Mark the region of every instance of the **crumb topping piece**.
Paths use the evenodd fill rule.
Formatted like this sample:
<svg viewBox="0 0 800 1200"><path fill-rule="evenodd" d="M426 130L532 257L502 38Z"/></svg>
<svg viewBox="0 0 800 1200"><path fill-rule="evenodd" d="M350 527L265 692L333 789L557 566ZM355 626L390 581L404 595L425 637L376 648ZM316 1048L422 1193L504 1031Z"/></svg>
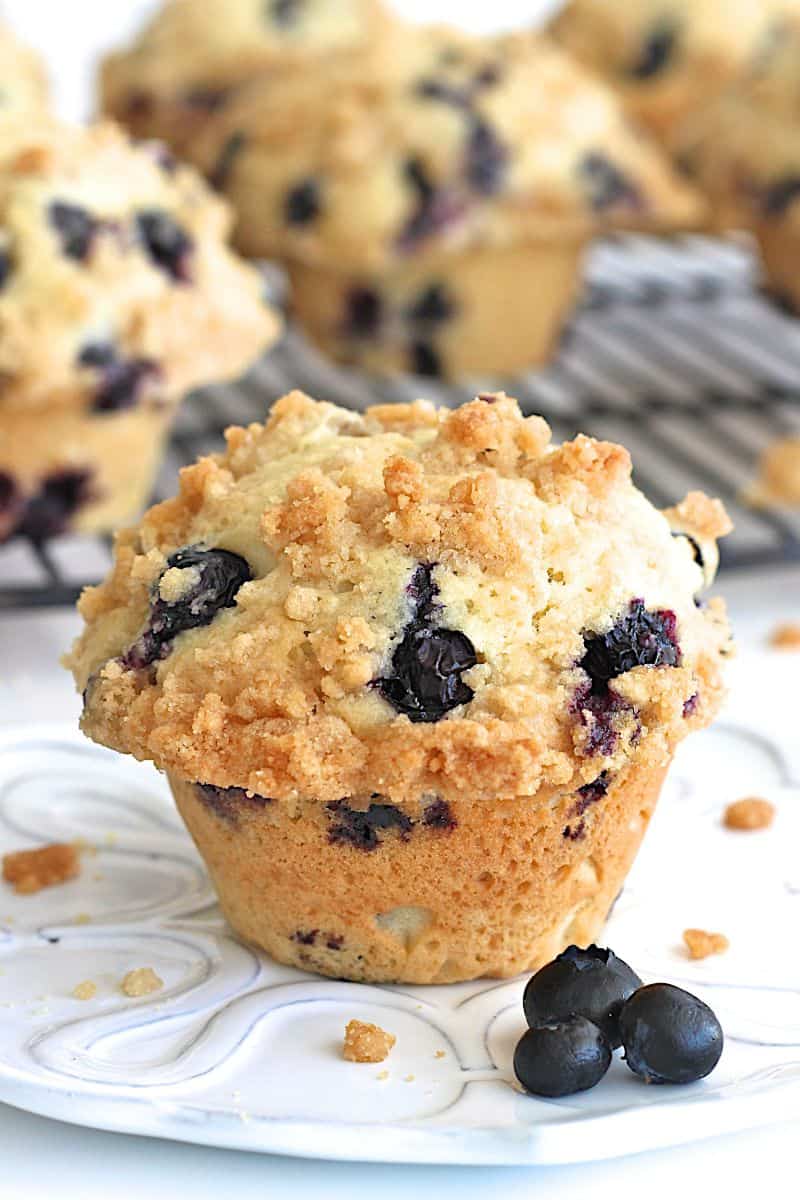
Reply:
<svg viewBox="0 0 800 1200"><path fill-rule="evenodd" d="M136 998L148 995L163 988L163 981L151 967L141 967L130 970L124 977L121 984L121 989L126 996Z"/></svg>
<svg viewBox="0 0 800 1200"><path fill-rule="evenodd" d="M87 1001L93 999L97 993L97 986L92 980L85 980L76 985L71 994L72 998L82 1001Z"/></svg>
<svg viewBox="0 0 800 1200"><path fill-rule="evenodd" d="M343 1049L343 1058L349 1062L369 1063L377 1063L385 1061L396 1042L396 1037L374 1024L353 1019L348 1022L345 1031Z"/></svg>
<svg viewBox="0 0 800 1200"><path fill-rule="evenodd" d="M800 622L789 622L778 625L772 632L769 641L771 646L776 649L792 651L800 650Z"/></svg>
<svg viewBox="0 0 800 1200"><path fill-rule="evenodd" d="M689 956L692 960L703 959L716 954L724 953L729 947L730 943L728 938L724 934L693 928L684 929L682 936Z"/></svg>
<svg viewBox="0 0 800 1200"><path fill-rule="evenodd" d="M766 799L758 797L746 797L732 803L725 809L723 821L726 828L738 831L755 831L767 828L772 825L775 815L775 806Z"/></svg>
<svg viewBox="0 0 800 1200"><path fill-rule="evenodd" d="M12 885L18 894L33 894L47 887L58 885L76 877L80 872L80 862L77 848L71 843L53 843L35 849L9 853L3 857L3 880Z"/></svg>

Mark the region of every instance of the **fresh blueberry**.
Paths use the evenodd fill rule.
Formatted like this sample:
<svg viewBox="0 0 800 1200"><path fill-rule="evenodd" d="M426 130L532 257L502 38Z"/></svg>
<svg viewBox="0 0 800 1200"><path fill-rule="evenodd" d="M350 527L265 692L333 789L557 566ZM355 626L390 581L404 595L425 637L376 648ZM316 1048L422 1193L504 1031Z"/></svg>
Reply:
<svg viewBox="0 0 800 1200"><path fill-rule="evenodd" d="M136 218L138 231L152 261L174 281L185 283L190 279L190 262L194 247L194 241L169 213L158 209L141 211Z"/></svg>
<svg viewBox="0 0 800 1200"><path fill-rule="evenodd" d="M205 549L199 546L190 546L174 553L167 561L167 569L195 569L196 576L179 599L170 602L159 597L157 584L147 626L140 637L127 652L123 659L124 665L133 669L143 668L164 657L169 653L174 638L184 631L208 625L221 609L233 607L240 587L253 578L250 567L241 556L223 549Z"/></svg>
<svg viewBox="0 0 800 1200"><path fill-rule="evenodd" d="M612 1059L611 1048L601 1029L583 1016L569 1016L562 1020L548 1022L527 1030L520 1040L515 1050L513 1063L515 1075L526 1091L534 1095L549 1097L562 1097L593 1088L606 1074Z"/></svg>
<svg viewBox="0 0 800 1200"><path fill-rule="evenodd" d="M413 374L438 378L442 376L442 366L440 356L431 344L425 341L412 341L410 348L410 369Z"/></svg>
<svg viewBox="0 0 800 1200"><path fill-rule="evenodd" d="M434 282L424 289L407 310L408 319L412 322L429 325L435 325L446 321L452 317L457 309L455 303L448 294L444 285L438 282Z"/></svg>
<svg viewBox="0 0 800 1200"><path fill-rule="evenodd" d="M641 196L638 189L615 164L604 155L598 152L593 152L586 155L581 161L578 167L578 173L589 198L589 202L593 211L600 213L612 207L625 207L629 209L637 209L641 207Z"/></svg>
<svg viewBox="0 0 800 1200"><path fill-rule="evenodd" d="M44 479L37 494L29 498L16 531L20 535L37 543L41 543L66 531L74 514L93 498L90 472L86 470L63 470L52 474Z"/></svg>
<svg viewBox="0 0 800 1200"><path fill-rule="evenodd" d="M608 633L600 635L592 634L584 636L584 655L579 665L590 676L593 693L603 694L610 680L639 666L678 666L681 658L677 637L677 619L671 610L647 611L642 599L633 599L627 613L620 617Z"/></svg>
<svg viewBox="0 0 800 1200"><path fill-rule="evenodd" d="M329 841L333 844L348 844L360 850L369 851L376 850L381 843L379 831L397 830L403 839L407 838L412 828L413 822L403 811L393 805L372 802L366 810L353 809L343 800L328 803L327 808L332 815L333 822L329 830Z"/></svg>
<svg viewBox="0 0 800 1200"><path fill-rule="evenodd" d="M800 197L800 175L795 174L784 177L766 188L762 196L762 206L766 215L775 217L784 215L789 207Z"/></svg>
<svg viewBox="0 0 800 1200"><path fill-rule="evenodd" d="M398 712L407 715L412 722L436 722L456 707L469 703L475 693L461 678L462 673L478 663L474 646L464 633L436 625L436 597L438 593L430 565L424 564L416 569L408 588L408 598L415 612L392 656L390 673L376 681L380 691Z"/></svg>
<svg viewBox="0 0 800 1200"><path fill-rule="evenodd" d="M502 188L503 177L508 160L508 153L488 123L480 117L473 116L470 125L467 142L466 157L466 175L471 188L483 195L494 195Z"/></svg>
<svg viewBox="0 0 800 1200"><path fill-rule="evenodd" d="M49 208L49 221L59 236L63 253L68 257L83 263L87 258L91 249L92 243L100 224L85 208L62 201L53 201Z"/></svg>
<svg viewBox="0 0 800 1200"><path fill-rule="evenodd" d="M291 188L286 197L285 204L285 217L288 224L293 225L305 225L311 223L321 214L321 197L319 184L315 179L311 178L303 181Z"/></svg>
<svg viewBox="0 0 800 1200"><path fill-rule="evenodd" d="M675 27L669 24L664 24L652 30L643 43L639 57L629 68L629 76L641 80L650 79L662 72L672 58L677 47L678 33Z"/></svg>
<svg viewBox="0 0 800 1200"><path fill-rule="evenodd" d="M528 981L523 998L523 1006L528 1023L531 1027L564 1020L573 1015L581 1016L600 1028L612 1049L620 1045L619 1016L624 1003L641 985L641 980L631 968L610 950L592 945L585 949L572 945L541 969Z"/></svg>
<svg viewBox="0 0 800 1200"><path fill-rule="evenodd" d="M656 983L639 989L625 1002L620 1015L619 1024L627 1065L647 1083L689 1083L705 1077L715 1068L722 1054L724 1040L722 1028L711 1008L698 998L682 989L666 983Z"/></svg>
<svg viewBox="0 0 800 1200"><path fill-rule="evenodd" d="M219 190L224 190L229 180L237 158L247 143L246 135L240 131L236 131L228 137L224 143L210 176L212 185Z"/></svg>
<svg viewBox="0 0 800 1200"><path fill-rule="evenodd" d="M347 295L346 300L345 331L347 336L354 337L370 337L375 335L379 330L382 320L382 303L379 293L370 287L355 287Z"/></svg>

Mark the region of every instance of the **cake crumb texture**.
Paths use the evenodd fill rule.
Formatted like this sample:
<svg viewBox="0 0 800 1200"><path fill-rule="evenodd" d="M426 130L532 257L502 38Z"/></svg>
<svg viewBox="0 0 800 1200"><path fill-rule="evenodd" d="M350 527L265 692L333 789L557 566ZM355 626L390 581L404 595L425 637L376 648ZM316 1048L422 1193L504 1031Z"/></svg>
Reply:
<svg viewBox="0 0 800 1200"><path fill-rule="evenodd" d="M377 1063L385 1061L396 1042L396 1037L374 1024L353 1019L346 1025L343 1048L343 1056L347 1061L365 1063Z"/></svg>

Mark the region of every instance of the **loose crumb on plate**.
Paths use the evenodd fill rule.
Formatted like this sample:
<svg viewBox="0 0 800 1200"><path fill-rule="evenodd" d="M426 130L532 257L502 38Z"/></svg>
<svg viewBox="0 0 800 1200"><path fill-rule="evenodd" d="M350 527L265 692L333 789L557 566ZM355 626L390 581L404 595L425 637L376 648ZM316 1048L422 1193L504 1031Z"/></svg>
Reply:
<svg viewBox="0 0 800 1200"><path fill-rule="evenodd" d="M723 934L694 928L684 929L682 936L690 958L694 960L703 959L712 955L724 953L729 947L729 939Z"/></svg>
<svg viewBox="0 0 800 1200"><path fill-rule="evenodd" d="M446 1051L442 1049L437 1049L434 1056L437 1060L446 1057Z"/></svg>
<svg viewBox="0 0 800 1200"><path fill-rule="evenodd" d="M67 843L54 843L34 849L12 852L3 856L3 879L12 885L18 894L33 894L44 888L60 884L76 877L80 871L80 863L78 850L75 845Z"/></svg>
<svg viewBox="0 0 800 1200"><path fill-rule="evenodd" d="M85 980L76 985L71 994L74 999L82 1001L86 1001L95 998L97 991L97 986L92 980Z"/></svg>
<svg viewBox="0 0 800 1200"><path fill-rule="evenodd" d="M163 987L163 982L151 967L141 967L129 971L124 977L121 984L121 989L127 996L136 998L148 995Z"/></svg>
<svg viewBox="0 0 800 1200"><path fill-rule="evenodd" d="M356 1062L377 1063L385 1060L396 1042L396 1037L374 1024L351 1019L346 1026L343 1047L343 1056L347 1061Z"/></svg>
<svg viewBox="0 0 800 1200"><path fill-rule="evenodd" d="M760 459L757 479L749 486L744 498L755 507L766 507L772 505L800 505L800 437L788 437L774 442L767 447Z"/></svg>
<svg viewBox="0 0 800 1200"><path fill-rule="evenodd" d="M754 831L768 828L773 822L775 815L775 806L767 800L759 797L745 797L728 805L724 812L723 823L729 829L739 831Z"/></svg>
<svg viewBox="0 0 800 1200"><path fill-rule="evenodd" d="M789 622L778 625L772 632L769 641L771 646L776 649L788 651L800 651L800 622Z"/></svg>

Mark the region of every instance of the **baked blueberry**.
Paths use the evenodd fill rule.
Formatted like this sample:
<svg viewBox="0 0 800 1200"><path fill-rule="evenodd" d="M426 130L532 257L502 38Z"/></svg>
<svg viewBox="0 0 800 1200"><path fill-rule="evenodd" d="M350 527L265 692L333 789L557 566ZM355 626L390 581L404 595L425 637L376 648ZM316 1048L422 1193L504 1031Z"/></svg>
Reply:
<svg viewBox="0 0 800 1200"><path fill-rule="evenodd" d="M226 788L204 783L198 783L197 788L200 799L216 816L232 825L237 825L240 808L258 809L272 803L270 798L249 794L245 789L237 787L230 787Z"/></svg>
<svg viewBox="0 0 800 1200"><path fill-rule="evenodd" d="M473 116L470 122L466 152L466 176L471 188L483 195L494 195L501 189L509 154L489 124L479 116Z"/></svg>
<svg viewBox="0 0 800 1200"><path fill-rule="evenodd" d="M429 342L423 341L412 341L410 348L410 369L413 374L437 378L441 377L442 371L441 361L437 352Z"/></svg>
<svg viewBox="0 0 800 1200"><path fill-rule="evenodd" d="M457 309L455 303L449 295L444 285L435 281L422 291L407 310L408 319L414 323L429 325L439 324L451 318Z"/></svg>
<svg viewBox="0 0 800 1200"><path fill-rule="evenodd" d="M77 205L61 201L53 201L49 208L49 220L59 237L63 253L68 257L80 262L86 261L100 223L85 209Z"/></svg>
<svg viewBox="0 0 800 1200"><path fill-rule="evenodd" d="M602 153L594 152L586 155L579 164L578 172L593 211L600 213L612 207L639 208L641 204L641 197L636 187L620 169Z"/></svg>
<svg viewBox="0 0 800 1200"><path fill-rule="evenodd" d="M353 809L343 800L328 803L327 808L334 820L329 830L329 841L333 844L349 844L360 850L371 851L377 849L381 842L379 831L397 830L403 839L407 838L413 826L411 819L400 809L393 805L381 803L371 803L366 810Z"/></svg>
<svg viewBox="0 0 800 1200"><path fill-rule="evenodd" d="M590 682L583 688L578 690L573 701L573 711L578 714L582 723L588 727L585 745L585 754L607 756L613 754L617 744L617 735L616 723L619 716L630 709L609 687L599 683L596 691L594 683Z"/></svg>
<svg viewBox="0 0 800 1200"><path fill-rule="evenodd" d="M160 375L157 363L150 359L112 360L105 363L88 363L83 354L81 360L83 364L95 366L102 371L101 380L95 393L92 407L94 412L112 412L119 411L132 407L139 401L142 391ZM87 350L92 351L96 348L89 346Z"/></svg>
<svg viewBox="0 0 800 1200"><path fill-rule="evenodd" d="M570 1016L562 1020L549 1022L527 1030L520 1040L515 1050L513 1063L515 1076L530 1094L548 1097L557 1097L570 1095L593 1088L606 1073L612 1060L611 1048L601 1029L583 1016Z"/></svg>
<svg viewBox="0 0 800 1200"><path fill-rule="evenodd" d="M677 619L671 610L647 611L642 599L633 599L626 613L620 617L608 633L602 635L590 634L584 636L584 655L579 665L590 676L593 692L602 694L610 680L639 666L678 666L682 657L677 639Z"/></svg>
<svg viewBox="0 0 800 1200"><path fill-rule="evenodd" d="M302 225L309 224L317 218L321 211L321 198L319 185L315 179L311 178L302 181L293 187L287 194L285 202L285 219L289 225Z"/></svg>
<svg viewBox="0 0 800 1200"><path fill-rule="evenodd" d="M629 69L630 76L640 80L650 79L659 74L664 70L673 56L677 47L678 35L676 28L670 24L664 24L653 29L642 44L640 55Z"/></svg>
<svg viewBox="0 0 800 1200"><path fill-rule="evenodd" d="M380 296L374 289L367 287L358 287L350 290L346 298L345 331L348 336L355 337L370 337L377 333L382 321L382 304Z"/></svg>
<svg viewBox="0 0 800 1200"><path fill-rule="evenodd" d="M137 215L136 222L139 234L153 262L176 282L188 282L190 278L190 262L194 247L194 241L170 214L160 209L142 211Z"/></svg>
<svg viewBox="0 0 800 1200"><path fill-rule="evenodd" d="M90 471L78 469L54 472L43 480L37 493L28 500L16 532L39 543L64 533L67 529L74 514L93 498Z"/></svg>
<svg viewBox="0 0 800 1200"><path fill-rule="evenodd" d="M457 822L453 815L449 804L440 797L425 806L422 819L422 824L428 828L450 831L456 827Z"/></svg>
<svg viewBox="0 0 800 1200"><path fill-rule="evenodd" d="M705 1077L715 1068L721 1056L724 1043L723 1031L716 1016L709 1006L689 992L670 984L656 983L639 989L626 1001L620 1014L619 1025L626 1061L631 1070L649 1083L690 1083Z"/></svg>
<svg viewBox="0 0 800 1200"><path fill-rule="evenodd" d="M4 248L0 250L0 289L4 286L10 276L12 268L12 262L10 252Z"/></svg>
<svg viewBox="0 0 800 1200"><path fill-rule="evenodd" d="M523 1006L527 1021L531 1027L565 1019L572 1015L582 1016L600 1028L612 1049L620 1045L619 1016L624 1003L641 985L641 980L630 967L610 950L593 945L585 949L572 945L534 974L527 984L523 998Z"/></svg>
<svg viewBox="0 0 800 1200"><path fill-rule="evenodd" d="M267 0L266 9L266 15L268 20L281 27L288 27L296 23L303 5L303 0Z"/></svg>
<svg viewBox="0 0 800 1200"><path fill-rule="evenodd" d="M610 777L608 771L603 771L596 779L578 789L576 802L570 811L570 816L582 816L590 806L596 803L606 795L610 782Z"/></svg>
<svg viewBox="0 0 800 1200"><path fill-rule="evenodd" d="M233 607L240 587L253 578L250 567L242 557L232 552L218 548L208 549L198 546L190 546L174 553L167 561L167 567L157 583L148 623L142 635L126 653L123 660L125 666L135 669L146 667L169 654L174 637L185 631L208 625L222 608ZM178 599L166 600L159 595L159 583L168 569L192 571L185 589Z"/></svg>

